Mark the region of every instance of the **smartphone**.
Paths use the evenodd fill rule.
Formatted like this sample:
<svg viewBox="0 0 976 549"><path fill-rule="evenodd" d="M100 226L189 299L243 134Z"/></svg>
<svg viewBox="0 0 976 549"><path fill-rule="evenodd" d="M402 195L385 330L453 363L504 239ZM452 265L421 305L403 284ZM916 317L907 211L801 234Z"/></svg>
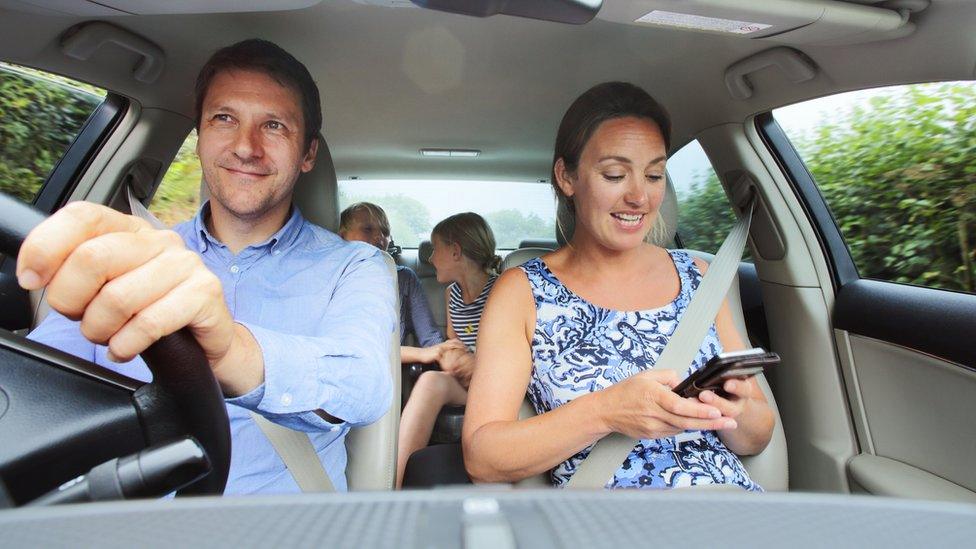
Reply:
<svg viewBox="0 0 976 549"><path fill-rule="evenodd" d="M780 362L779 354L768 352L761 348L752 349L718 354L711 358L705 366L688 377L674 388L674 392L683 397L697 397L702 391L710 390L723 395L722 387L727 379L747 379Z"/></svg>

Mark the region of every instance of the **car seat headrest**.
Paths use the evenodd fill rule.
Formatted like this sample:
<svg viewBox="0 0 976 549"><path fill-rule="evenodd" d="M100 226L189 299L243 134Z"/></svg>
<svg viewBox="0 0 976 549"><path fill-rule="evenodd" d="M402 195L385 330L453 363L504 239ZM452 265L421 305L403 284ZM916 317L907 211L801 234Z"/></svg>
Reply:
<svg viewBox="0 0 976 549"><path fill-rule="evenodd" d="M501 265L501 272L510 268L519 266L531 259L545 255L553 250L549 248L539 247L524 247L513 251L506 255Z"/></svg>
<svg viewBox="0 0 976 549"><path fill-rule="evenodd" d="M653 231L648 234L647 242L663 247L670 247L674 245L674 239L677 231L678 215L678 206L677 197L670 178L666 176L666 184L665 195L659 213L666 229L656 236ZM562 201L558 201L557 216L556 238L560 247L564 246L572 237L575 226L574 217Z"/></svg>
<svg viewBox="0 0 976 549"><path fill-rule="evenodd" d="M295 187L293 200L306 219L315 224L334 232L338 232L339 210L337 181L333 161L327 143L320 133L318 137L319 144L316 161L312 170L300 175Z"/></svg>
<svg viewBox="0 0 976 549"><path fill-rule="evenodd" d="M432 244L430 240L423 240L418 247L418 258L417 265L418 267L416 272L419 277L431 277L436 275L436 272L429 260L433 249Z"/></svg>

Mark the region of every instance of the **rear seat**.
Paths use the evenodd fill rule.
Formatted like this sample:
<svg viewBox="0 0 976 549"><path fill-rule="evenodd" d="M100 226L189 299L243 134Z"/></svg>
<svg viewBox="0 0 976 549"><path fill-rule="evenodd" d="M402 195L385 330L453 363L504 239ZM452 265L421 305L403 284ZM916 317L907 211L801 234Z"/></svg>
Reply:
<svg viewBox="0 0 976 549"><path fill-rule="evenodd" d="M446 335L446 328L447 324L446 313L445 291L447 286L438 282L436 278L436 271L429 261L430 256L433 250L432 245L428 239L420 243L417 254L415 271L419 278L433 313L434 319L442 335Z"/></svg>
<svg viewBox="0 0 976 549"><path fill-rule="evenodd" d="M398 264L406 266L414 270L418 277L433 314L434 320L441 334L446 337L446 328L447 324L445 294L446 285L439 283L436 278L436 271L428 261L432 250L431 241L425 240L420 243L415 255L405 249L397 259ZM431 444L459 442L464 411L464 406L446 406L437 417L431 439ZM415 366L402 377L402 402L404 406L416 379L423 370ZM409 346L417 343L411 333L406 342Z"/></svg>

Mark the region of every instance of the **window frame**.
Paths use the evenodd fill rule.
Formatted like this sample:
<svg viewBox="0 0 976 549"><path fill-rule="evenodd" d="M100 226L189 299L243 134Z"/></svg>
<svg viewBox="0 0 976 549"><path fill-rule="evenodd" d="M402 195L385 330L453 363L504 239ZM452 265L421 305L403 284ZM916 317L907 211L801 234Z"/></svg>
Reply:
<svg viewBox="0 0 976 549"><path fill-rule="evenodd" d="M773 156L799 201L810 223L816 228L815 232L828 265L834 290L839 291L843 286L862 279L847 244L831 211L824 197L802 159L785 132L775 119L771 111L766 111L756 116L754 122L758 133L763 143Z"/></svg>
<svg viewBox="0 0 976 549"><path fill-rule="evenodd" d="M83 124L81 129L55 164L32 201L33 207L49 215L62 207L108 139L116 129L129 108L130 99L107 90L107 95L92 112ZM5 296L0 302L0 327L10 330L28 329L31 324L31 310L27 292L20 287L15 274L16 258L0 255L0 294Z"/></svg>
<svg viewBox="0 0 976 549"><path fill-rule="evenodd" d="M970 371L976 371L970 344L971 337L972 311L976 309L976 294L953 290L861 277L836 221L823 196L798 153L770 111L757 115L754 121L759 136L776 161L804 211L820 243L823 256L828 265L835 296L830 320L834 329L892 343L902 347L941 358ZM918 329L926 325L931 329Z"/></svg>
<svg viewBox="0 0 976 549"><path fill-rule="evenodd" d="M105 98L95 109L83 125L81 130L58 161L42 185L33 202L34 207L46 213L53 213L63 205L93 160L128 110L129 100L123 96L108 91Z"/></svg>

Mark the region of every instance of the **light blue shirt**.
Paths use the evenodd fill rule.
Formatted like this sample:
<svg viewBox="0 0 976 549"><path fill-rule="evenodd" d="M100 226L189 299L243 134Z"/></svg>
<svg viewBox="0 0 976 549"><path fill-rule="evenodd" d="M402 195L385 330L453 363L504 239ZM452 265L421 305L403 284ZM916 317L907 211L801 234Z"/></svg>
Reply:
<svg viewBox="0 0 976 549"><path fill-rule="evenodd" d="M190 249L198 252L208 268L220 278L226 302L234 319L249 329L261 347L265 365L265 383L244 396L226 399L232 437L231 467L225 494L294 493L300 490L272 446L248 413L253 410L281 425L307 432L336 490L346 491L344 438L349 428L374 422L387 412L393 395L389 365L391 338L397 319L395 282L378 249L365 243L345 241L333 233L306 221L295 206L286 224L266 242L247 247L235 255L208 232L203 220L210 207L205 204L194 219L173 227ZM28 337L142 381L150 381L151 373L140 358L124 364L113 363L106 358L107 348L87 341L80 333L79 324L53 311ZM313 412L319 408L344 422L331 424Z"/></svg>

